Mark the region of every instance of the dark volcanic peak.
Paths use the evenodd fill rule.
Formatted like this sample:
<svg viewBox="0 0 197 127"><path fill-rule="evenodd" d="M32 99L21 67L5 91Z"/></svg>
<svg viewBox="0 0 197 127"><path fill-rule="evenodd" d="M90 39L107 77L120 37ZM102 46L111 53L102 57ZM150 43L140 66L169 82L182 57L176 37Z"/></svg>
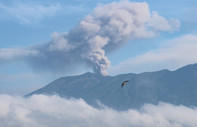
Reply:
<svg viewBox="0 0 197 127"><path fill-rule="evenodd" d="M126 74L122 74L115 76L103 76L88 72L82 75L63 77L56 80L44 87L35 91L28 95L29 96L33 94L57 94L63 97L67 97L82 98L90 104L95 104L96 100L98 100L102 103L113 108L119 109L138 108L144 104L149 103L156 104L161 101L179 105L180 104L188 106L197 106L197 64L193 64L191 65L185 66L181 68L174 71L164 70L152 72L148 72L137 74L131 74L133 73ZM130 81L121 89L121 83L126 80Z"/></svg>
<svg viewBox="0 0 197 127"><path fill-rule="evenodd" d="M100 78L107 77L109 76L102 75L98 73L87 72L81 75L78 76L85 77L95 77Z"/></svg>

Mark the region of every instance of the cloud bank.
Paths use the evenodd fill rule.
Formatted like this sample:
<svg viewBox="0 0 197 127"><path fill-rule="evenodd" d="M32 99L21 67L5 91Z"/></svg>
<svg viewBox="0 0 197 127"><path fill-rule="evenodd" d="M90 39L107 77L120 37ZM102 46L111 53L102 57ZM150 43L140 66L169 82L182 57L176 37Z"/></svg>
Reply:
<svg viewBox="0 0 197 127"><path fill-rule="evenodd" d="M83 18L76 27L70 30L69 32L60 34L58 33L54 33L50 42L46 44L34 46L24 49L25 50L24 54L17 54L19 52L23 52L23 50L19 51L16 49L16 55L15 50L11 50L14 51L9 53L10 49L4 49L5 53L13 54L13 56L10 55L9 58L20 58L28 62L33 68L38 69L51 70L56 71L69 69L70 70L75 68L80 65L87 66L91 67L94 71L99 74L106 75L107 73L106 69L110 67L110 62L105 54L113 51L117 49L127 42L132 39L137 39L148 38L157 36L159 32L166 31L174 31L178 29L180 25L179 20L175 19L170 19L168 20L161 16L156 12L150 12L150 10L147 3L143 2L137 2L122 1L118 2L114 2L109 4L99 6L94 9L92 13ZM33 55L28 53L32 51L32 50L37 53ZM6 60L0 56L0 62ZM3 50L1 50L1 56L4 56Z"/></svg>
<svg viewBox="0 0 197 127"><path fill-rule="evenodd" d="M85 127L92 127L90 126L99 127L119 127L123 126L130 127L156 127L154 126L161 127L197 127L197 108L195 107L191 108L183 106L177 106L165 103L161 103L157 105L146 104L138 110L132 109L125 111L117 111L112 109L108 107L104 107L99 109L93 107L87 104L84 100L80 99L65 99L55 95L51 96L39 95L35 95L29 98L14 97L7 95L0 95L0 99L1 103L0 108L0 126L5 127L55 127L60 127L64 126L71 127L78 127L76 126Z"/></svg>
<svg viewBox="0 0 197 127"><path fill-rule="evenodd" d="M161 45L160 48L146 52L133 58L127 59L129 60L124 61L118 65L113 67L109 70L109 72L115 74L124 73L128 73L131 71L137 73L141 72L142 70L145 71L153 71L162 69L166 69L166 68L174 70L179 68L188 64L196 63L197 61L197 55L196 57L197 51L197 36L192 34L187 34L189 35L184 35L176 38L172 40L167 41L165 45ZM148 68L149 70L146 69Z"/></svg>

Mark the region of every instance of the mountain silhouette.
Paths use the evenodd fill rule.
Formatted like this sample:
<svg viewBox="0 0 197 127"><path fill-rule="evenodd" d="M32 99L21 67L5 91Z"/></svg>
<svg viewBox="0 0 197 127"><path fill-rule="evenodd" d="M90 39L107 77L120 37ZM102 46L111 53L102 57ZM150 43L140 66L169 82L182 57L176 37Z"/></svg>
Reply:
<svg viewBox="0 0 197 127"><path fill-rule="evenodd" d="M174 71L164 70L157 71L153 72L148 72L137 74L130 73L128 74L122 74L115 76L104 76L95 74L89 72L81 75L73 76L62 77L52 82L44 87L37 90L25 96L30 96L34 94L45 94L49 95L56 94L60 95L61 97L72 98L82 98L88 103L92 105L96 106L96 102L99 101L105 105L110 107L116 109L124 110L130 108L138 108L147 103L156 104L159 102L165 102L177 105L193 106L197 106L197 64L191 64L193 65L188 65ZM122 82L126 80L130 80L122 89L121 86Z"/></svg>

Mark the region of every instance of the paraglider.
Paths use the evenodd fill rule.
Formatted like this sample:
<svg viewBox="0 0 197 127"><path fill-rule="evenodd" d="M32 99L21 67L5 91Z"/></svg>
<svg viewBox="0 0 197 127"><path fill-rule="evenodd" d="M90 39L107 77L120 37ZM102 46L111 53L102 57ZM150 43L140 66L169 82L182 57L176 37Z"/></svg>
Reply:
<svg viewBox="0 0 197 127"><path fill-rule="evenodd" d="M128 83L126 82L130 82L127 80L125 81L121 84L121 88L122 87Z"/></svg>

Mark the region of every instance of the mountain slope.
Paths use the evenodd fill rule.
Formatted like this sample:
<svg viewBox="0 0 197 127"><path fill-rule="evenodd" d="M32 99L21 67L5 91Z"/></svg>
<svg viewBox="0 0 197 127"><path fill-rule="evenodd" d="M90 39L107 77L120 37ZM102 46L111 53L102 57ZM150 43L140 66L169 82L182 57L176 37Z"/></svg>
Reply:
<svg viewBox="0 0 197 127"><path fill-rule="evenodd" d="M29 96L33 94L58 94L63 97L67 97L82 98L90 104L95 104L95 100L99 100L104 104L108 106L116 109L120 109L137 108L141 106L146 103L156 104L160 101L166 102L179 105L180 104L188 106L197 106L197 64L192 64L194 65L189 65L181 68L175 71L162 70L155 72L149 72L138 74L123 74L115 76L105 76L97 75L93 73L86 73L82 75L74 76L63 77L56 80L44 87L33 92L28 95ZM122 88L121 87L121 83L125 80L129 80L129 83Z"/></svg>

